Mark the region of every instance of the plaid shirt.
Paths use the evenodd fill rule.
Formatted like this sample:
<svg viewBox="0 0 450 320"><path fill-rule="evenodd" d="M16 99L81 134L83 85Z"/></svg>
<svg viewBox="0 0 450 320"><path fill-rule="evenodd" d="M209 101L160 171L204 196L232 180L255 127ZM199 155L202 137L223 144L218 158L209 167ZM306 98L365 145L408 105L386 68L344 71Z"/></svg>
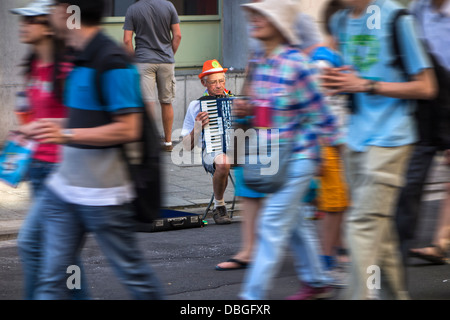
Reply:
<svg viewBox="0 0 450 320"><path fill-rule="evenodd" d="M280 130L281 142L292 138L294 142L294 159L320 159L320 145L336 145L343 142L338 130L335 119L322 96L317 80L317 69L310 64L308 58L292 47L281 45L269 57L265 57L261 54L256 55L250 62L249 70L251 78L250 91L251 103L256 107L263 105L272 105L272 127Z"/></svg>

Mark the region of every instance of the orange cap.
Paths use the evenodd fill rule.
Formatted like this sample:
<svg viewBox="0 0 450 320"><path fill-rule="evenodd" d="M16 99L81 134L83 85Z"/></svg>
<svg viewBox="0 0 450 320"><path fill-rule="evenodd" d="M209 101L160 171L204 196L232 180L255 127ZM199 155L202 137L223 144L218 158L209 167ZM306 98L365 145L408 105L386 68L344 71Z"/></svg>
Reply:
<svg viewBox="0 0 450 320"><path fill-rule="evenodd" d="M219 73L223 72L223 73L227 72L228 68L222 68L222 67L219 62L215 59L211 60L207 60L203 65L202 73L201 73L197 76L201 79L206 75L212 74L215 73Z"/></svg>

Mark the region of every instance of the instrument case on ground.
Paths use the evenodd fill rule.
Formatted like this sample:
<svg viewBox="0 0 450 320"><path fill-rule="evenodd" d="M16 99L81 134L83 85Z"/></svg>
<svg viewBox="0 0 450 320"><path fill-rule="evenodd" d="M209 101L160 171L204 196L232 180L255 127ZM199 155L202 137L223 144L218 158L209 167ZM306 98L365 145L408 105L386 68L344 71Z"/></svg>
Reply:
<svg viewBox="0 0 450 320"><path fill-rule="evenodd" d="M203 227L202 215L195 214L187 212L180 211L168 209L162 209L160 213L160 217L156 219L151 223L139 223L137 232L153 232L175 230L188 228Z"/></svg>

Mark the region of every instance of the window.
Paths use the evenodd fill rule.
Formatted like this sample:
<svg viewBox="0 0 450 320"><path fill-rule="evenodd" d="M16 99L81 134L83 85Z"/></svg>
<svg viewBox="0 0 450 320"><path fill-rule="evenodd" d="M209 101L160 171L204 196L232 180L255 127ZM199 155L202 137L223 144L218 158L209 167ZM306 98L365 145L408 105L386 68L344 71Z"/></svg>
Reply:
<svg viewBox="0 0 450 320"><path fill-rule="evenodd" d="M108 17L118 17L125 16L127 10L129 6L138 1L139 0L106 0L106 9L105 16Z"/></svg>
<svg viewBox="0 0 450 320"><path fill-rule="evenodd" d="M179 15L218 15L218 0L171 0L175 7ZM139 0L106 0L106 9L105 16L114 17L120 17L125 16L128 7Z"/></svg>
<svg viewBox="0 0 450 320"><path fill-rule="evenodd" d="M171 0L177 10L179 15L219 15L218 8L218 0Z"/></svg>

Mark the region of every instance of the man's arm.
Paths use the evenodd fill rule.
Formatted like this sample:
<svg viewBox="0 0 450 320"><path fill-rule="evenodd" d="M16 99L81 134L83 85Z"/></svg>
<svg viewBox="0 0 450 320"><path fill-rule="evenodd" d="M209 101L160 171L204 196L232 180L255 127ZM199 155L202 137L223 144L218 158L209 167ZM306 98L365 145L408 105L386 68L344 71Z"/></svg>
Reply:
<svg viewBox="0 0 450 320"><path fill-rule="evenodd" d="M207 123L209 123L209 117L207 112L199 112L196 117L194 123L194 127L192 131L190 133L183 137L183 141L182 141L184 149L189 151L193 149L195 145L195 143L199 138L202 132L202 130Z"/></svg>
<svg viewBox="0 0 450 320"><path fill-rule="evenodd" d="M68 140L63 131L64 129L57 123L45 119L38 121L38 125L33 132L33 138L43 143L64 144L68 143L79 144L94 146L108 146L135 141L139 139L141 132L141 126L140 126L142 114L140 113L128 113L130 114L118 115L114 115L112 123L98 127L88 128L78 128L72 129L73 136Z"/></svg>
<svg viewBox="0 0 450 320"><path fill-rule="evenodd" d="M177 24L173 24L171 25L172 37L172 45L173 53L175 54L177 51L181 42L182 34L181 36L181 31L179 23Z"/></svg>
<svg viewBox="0 0 450 320"><path fill-rule="evenodd" d="M183 137L182 144L183 142L183 148L188 151L190 151L194 149L195 143L198 139L201 133L202 129L201 122L196 121L194 125L194 128L190 133Z"/></svg>
<svg viewBox="0 0 450 320"><path fill-rule="evenodd" d="M133 45L133 36L134 32L130 30L124 30L124 35L123 40L126 50L132 55L134 55L135 51Z"/></svg>
<svg viewBox="0 0 450 320"><path fill-rule="evenodd" d="M428 68L423 70L418 74L413 76L411 81L405 82L377 82L373 93L376 94L399 99L433 99L437 93L437 87L434 69ZM322 85L326 88L331 90L331 94L344 93L350 93L367 92L370 88L370 80L360 78L356 73L352 72L350 67L337 68L330 68L325 70L325 74L321 77L323 81Z"/></svg>
<svg viewBox="0 0 450 320"><path fill-rule="evenodd" d="M429 68L424 70L416 76L415 75L411 81L402 83L378 82L375 93L385 96L390 97L401 99L432 99L436 96L437 92L437 85L435 76L434 69Z"/></svg>

